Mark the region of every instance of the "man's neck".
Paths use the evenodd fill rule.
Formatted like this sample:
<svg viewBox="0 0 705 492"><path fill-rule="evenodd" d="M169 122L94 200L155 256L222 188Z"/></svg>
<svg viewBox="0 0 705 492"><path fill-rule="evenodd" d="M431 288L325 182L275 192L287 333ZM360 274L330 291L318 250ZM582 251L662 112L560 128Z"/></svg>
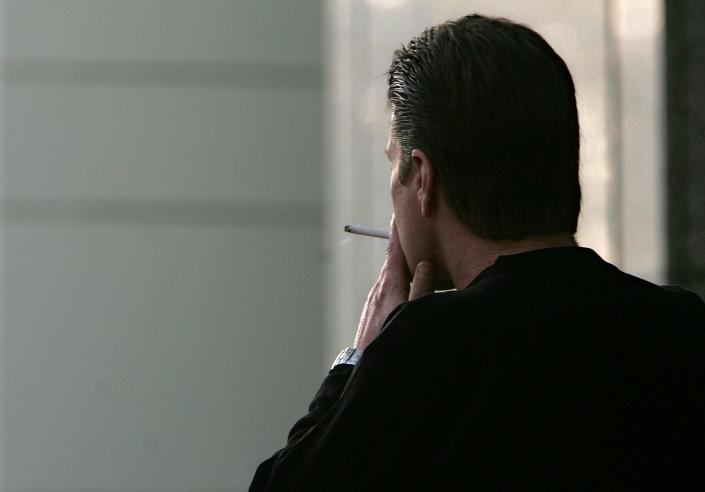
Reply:
<svg viewBox="0 0 705 492"><path fill-rule="evenodd" d="M542 236L533 236L517 241L493 241L478 237L466 230L463 234L450 240L442 241L441 252L441 262L445 267L452 283L458 289L464 289L481 272L494 263L498 257L526 252L534 250L556 247L566 247L577 246L573 235L568 233Z"/></svg>

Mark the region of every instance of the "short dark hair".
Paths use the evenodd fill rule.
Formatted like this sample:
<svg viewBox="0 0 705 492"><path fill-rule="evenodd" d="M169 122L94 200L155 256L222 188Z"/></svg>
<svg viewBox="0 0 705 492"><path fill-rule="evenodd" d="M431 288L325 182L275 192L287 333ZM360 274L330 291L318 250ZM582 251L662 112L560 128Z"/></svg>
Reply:
<svg viewBox="0 0 705 492"><path fill-rule="evenodd" d="M579 178L579 128L574 85L566 64L541 36L529 28L506 19L470 15L429 28L396 51L388 73L388 100L394 112L392 134L399 143L403 162L400 177L402 184L409 173L411 149L419 148L429 156L448 204L476 235L495 240L518 240L528 236L576 231L581 197Z"/></svg>

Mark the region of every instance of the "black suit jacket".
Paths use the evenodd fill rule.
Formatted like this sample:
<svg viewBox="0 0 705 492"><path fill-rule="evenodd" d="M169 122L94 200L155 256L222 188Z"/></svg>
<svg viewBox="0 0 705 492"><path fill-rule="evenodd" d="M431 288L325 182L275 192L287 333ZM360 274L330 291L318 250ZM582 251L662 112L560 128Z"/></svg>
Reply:
<svg viewBox="0 0 705 492"><path fill-rule="evenodd" d="M466 289L435 294L403 304L389 316L380 335L369 345L357 367L341 364L329 372L305 416L292 427L286 447L260 465L249 491L317 491L616 490L661 489L705 490L705 304L695 294L678 288L660 287L622 272L589 249L574 247L546 249L502 257L478 276Z"/></svg>

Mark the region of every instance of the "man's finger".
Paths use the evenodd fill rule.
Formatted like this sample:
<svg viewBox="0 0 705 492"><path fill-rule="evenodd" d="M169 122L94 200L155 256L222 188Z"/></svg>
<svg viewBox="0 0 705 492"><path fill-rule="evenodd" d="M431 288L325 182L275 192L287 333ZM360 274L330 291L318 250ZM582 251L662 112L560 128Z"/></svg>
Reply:
<svg viewBox="0 0 705 492"><path fill-rule="evenodd" d="M396 229L395 220L394 214L390 222L390 236L388 241L387 250L387 255L389 255L395 250L400 248L398 233Z"/></svg>
<svg viewBox="0 0 705 492"><path fill-rule="evenodd" d="M395 276L401 281L403 281L408 285L409 280L406 262L400 243L397 229L393 218L390 228L390 237L387 249L387 266L393 271Z"/></svg>
<svg viewBox="0 0 705 492"><path fill-rule="evenodd" d="M434 267L429 261L423 261L418 264L415 271L411 287L410 289L409 300L411 300L430 294L434 293L434 286L435 274Z"/></svg>

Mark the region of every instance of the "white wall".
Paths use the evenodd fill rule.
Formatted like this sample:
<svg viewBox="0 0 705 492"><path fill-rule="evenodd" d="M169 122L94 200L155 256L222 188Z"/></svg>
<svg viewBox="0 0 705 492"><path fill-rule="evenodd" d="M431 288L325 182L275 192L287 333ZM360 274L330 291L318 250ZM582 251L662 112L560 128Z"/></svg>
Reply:
<svg viewBox="0 0 705 492"><path fill-rule="evenodd" d="M303 414L323 375L322 345L321 78L321 13L317 0L5 0L2 6L3 136L1 209L0 446L2 492L246 490L257 464L283 445L290 425Z"/></svg>

